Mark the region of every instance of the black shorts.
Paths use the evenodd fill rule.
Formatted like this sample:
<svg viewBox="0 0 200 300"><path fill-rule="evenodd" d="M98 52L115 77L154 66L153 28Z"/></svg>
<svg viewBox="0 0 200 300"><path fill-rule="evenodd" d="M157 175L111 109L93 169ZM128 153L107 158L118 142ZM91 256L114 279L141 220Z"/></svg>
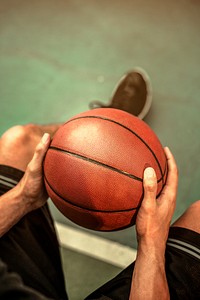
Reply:
<svg viewBox="0 0 200 300"><path fill-rule="evenodd" d="M200 234L184 228L176 227L171 227L170 230L166 250L166 271L170 294L170 300L200 300ZM112 299L117 300L128 300L130 291L132 275L134 267L134 263L129 266L114 278L105 284L90 295L84 300L92 300L99 299L106 300Z"/></svg>
<svg viewBox="0 0 200 300"><path fill-rule="evenodd" d="M21 219L13 228L0 238L0 257L3 262L7 264L8 270L19 274L26 285L48 297L54 299L68 299L65 289L65 285L61 261L59 246L52 218L48 207L46 203L43 207L31 212ZM0 196L12 188L20 181L24 173L19 170L8 166L0 165Z"/></svg>

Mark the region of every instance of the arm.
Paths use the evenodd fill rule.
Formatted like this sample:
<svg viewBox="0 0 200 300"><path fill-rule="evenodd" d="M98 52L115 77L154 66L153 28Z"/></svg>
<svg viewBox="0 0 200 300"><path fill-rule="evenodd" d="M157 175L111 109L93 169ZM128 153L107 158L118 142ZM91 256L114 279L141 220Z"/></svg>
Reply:
<svg viewBox="0 0 200 300"><path fill-rule="evenodd" d="M165 250L170 224L175 208L176 196L178 181L178 174L176 164L173 156L167 147L165 151L168 162L168 170L169 170L167 182L159 198L156 200L157 180L154 170L150 168L145 169L143 182L144 188L144 198L140 209L137 216L136 224L136 228L138 240L138 249L137 256L133 273L130 296L129 300L145 300L170 299L170 297L165 270Z"/></svg>
<svg viewBox="0 0 200 300"><path fill-rule="evenodd" d="M48 197L45 189L43 183L43 176L42 165L43 159L48 148L50 142L50 138L49 134L45 134L36 148L34 155L32 159L28 165L25 173L23 177L19 183L12 189L0 197L0 237L4 234L22 218L27 213L44 205Z"/></svg>

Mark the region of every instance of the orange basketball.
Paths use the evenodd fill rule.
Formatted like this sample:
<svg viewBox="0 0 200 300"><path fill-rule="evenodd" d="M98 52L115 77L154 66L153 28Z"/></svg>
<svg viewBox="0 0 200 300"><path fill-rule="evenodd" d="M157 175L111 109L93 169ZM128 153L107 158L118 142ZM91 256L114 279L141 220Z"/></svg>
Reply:
<svg viewBox="0 0 200 300"><path fill-rule="evenodd" d="M82 113L75 116L65 123L56 133L47 152L44 162L45 183L48 194L58 209L68 218L79 225L93 230L104 231L112 231L122 229L135 224L136 216L143 197L143 171L147 165L153 167L156 173L158 182L157 196L159 195L165 185L167 174L167 163L165 154L162 146L157 136L148 125L141 120L126 112L117 109L103 108L99 108Z"/></svg>

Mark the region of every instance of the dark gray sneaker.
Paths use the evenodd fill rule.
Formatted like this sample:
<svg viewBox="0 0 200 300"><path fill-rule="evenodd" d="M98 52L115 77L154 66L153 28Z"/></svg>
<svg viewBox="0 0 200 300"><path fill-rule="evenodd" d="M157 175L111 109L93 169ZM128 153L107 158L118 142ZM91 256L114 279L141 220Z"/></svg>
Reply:
<svg viewBox="0 0 200 300"><path fill-rule="evenodd" d="M151 83L149 77L146 72L142 69L137 67L132 70L124 75L120 80L114 90L112 94L110 104L106 105L99 101L95 101L91 102L89 106L91 109L103 107L101 108L114 108L126 111L136 116L142 120L147 114L151 106L152 100L152 90Z"/></svg>

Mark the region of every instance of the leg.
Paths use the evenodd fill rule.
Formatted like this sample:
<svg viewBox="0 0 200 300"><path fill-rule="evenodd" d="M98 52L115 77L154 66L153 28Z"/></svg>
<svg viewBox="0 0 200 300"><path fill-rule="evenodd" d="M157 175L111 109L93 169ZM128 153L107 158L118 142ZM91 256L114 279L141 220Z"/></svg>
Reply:
<svg viewBox="0 0 200 300"><path fill-rule="evenodd" d="M31 159L33 155L36 146L45 132L49 133L52 137L56 131L62 124L39 125L33 124L28 124L23 126L21 125L15 126L7 130L2 136L0 140L0 165L8 165L14 167L23 171L25 171L27 165Z"/></svg>
<svg viewBox="0 0 200 300"><path fill-rule="evenodd" d="M200 223L199 219L200 213L200 200L199 200L190 205L190 206L184 213L172 226L181 227L189 229L194 231L198 233L200 233Z"/></svg>
<svg viewBox="0 0 200 300"><path fill-rule="evenodd" d="M171 226L167 243L166 250L166 271L170 293L173 299L200 299L199 281L200 271L200 224L199 220L200 208L200 200L190 205L190 206L180 218Z"/></svg>

